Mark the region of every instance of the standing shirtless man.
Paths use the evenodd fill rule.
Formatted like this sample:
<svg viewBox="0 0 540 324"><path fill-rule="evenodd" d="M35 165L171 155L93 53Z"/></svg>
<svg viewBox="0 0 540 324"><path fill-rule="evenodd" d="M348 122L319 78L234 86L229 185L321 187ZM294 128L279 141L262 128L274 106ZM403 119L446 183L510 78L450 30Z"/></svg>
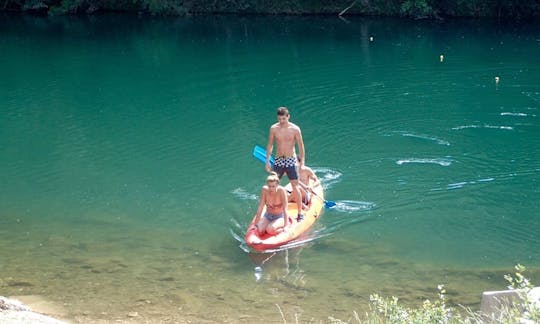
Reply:
<svg viewBox="0 0 540 324"><path fill-rule="evenodd" d="M298 210L297 221L301 221L304 217L302 213L302 198L298 182L298 169L297 160L301 166L305 164L305 150L300 128L289 121L290 115L287 107L279 107L277 110L277 116L278 122L274 124L270 127L269 137L267 146L266 167L266 172L271 172L270 158L272 154L274 142L277 144L275 161L273 168L280 178L286 173L292 186L292 193L298 206ZM298 147L298 156L296 156L296 144Z"/></svg>

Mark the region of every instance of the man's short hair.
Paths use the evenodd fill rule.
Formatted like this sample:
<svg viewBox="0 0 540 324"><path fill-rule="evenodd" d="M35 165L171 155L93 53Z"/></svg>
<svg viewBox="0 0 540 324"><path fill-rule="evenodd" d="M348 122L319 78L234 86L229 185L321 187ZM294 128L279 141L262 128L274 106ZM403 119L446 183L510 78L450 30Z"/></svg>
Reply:
<svg viewBox="0 0 540 324"><path fill-rule="evenodd" d="M280 116L288 116L289 114L289 112L287 108L285 107L279 107L277 110L277 115Z"/></svg>

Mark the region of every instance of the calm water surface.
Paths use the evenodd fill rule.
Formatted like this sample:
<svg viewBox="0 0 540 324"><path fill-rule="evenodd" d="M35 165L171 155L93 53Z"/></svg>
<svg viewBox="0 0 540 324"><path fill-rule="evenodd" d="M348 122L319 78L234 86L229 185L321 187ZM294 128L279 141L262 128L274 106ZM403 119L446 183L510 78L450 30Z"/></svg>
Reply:
<svg viewBox="0 0 540 324"><path fill-rule="evenodd" d="M481 291L506 289L503 277L519 262L529 267L533 282L540 283L540 116L540 28L536 25L509 26L486 21L418 22L382 19L193 17L156 19L126 16L55 18L1 16L0 27L0 295L41 298L54 304L58 313L74 322L145 322L174 321L239 322L328 321L328 315L345 320L366 310L370 293L398 296L407 305L420 305L423 299L436 297L436 285L445 284L452 303L478 308ZM291 120L302 127L308 162L324 182L327 198L338 203L317 222L310 243L283 252L259 254L247 253L240 238L253 214L265 175L263 166L250 156L254 144L265 144L269 125L275 121L275 109L283 104L291 109Z"/></svg>

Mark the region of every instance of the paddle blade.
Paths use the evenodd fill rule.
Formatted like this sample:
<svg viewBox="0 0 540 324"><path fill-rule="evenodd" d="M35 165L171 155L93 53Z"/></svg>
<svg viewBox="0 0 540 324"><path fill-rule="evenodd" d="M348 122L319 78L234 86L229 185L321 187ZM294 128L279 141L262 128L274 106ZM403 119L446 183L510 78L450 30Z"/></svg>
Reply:
<svg viewBox="0 0 540 324"><path fill-rule="evenodd" d="M325 207L327 208L331 208L337 205L336 204L334 201L325 201Z"/></svg>
<svg viewBox="0 0 540 324"><path fill-rule="evenodd" d="M263 163L266 163L266 150L263 148L257 145L254 148L253 152L253 156L258 160ZM274 163L274 158L272 157L270 157L270 164L273 165Z"/></svg>

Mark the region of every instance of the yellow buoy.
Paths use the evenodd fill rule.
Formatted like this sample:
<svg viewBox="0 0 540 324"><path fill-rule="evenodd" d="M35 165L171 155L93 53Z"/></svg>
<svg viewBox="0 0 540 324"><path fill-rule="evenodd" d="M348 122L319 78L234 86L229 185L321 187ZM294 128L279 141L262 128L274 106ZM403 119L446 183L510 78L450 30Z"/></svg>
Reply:
<svg viewBox="0 0 540 324"><path fill-rule="evenodd" d="M440 56L440 62L443 62L444 60L444 56L442 53Z"/></svg>

